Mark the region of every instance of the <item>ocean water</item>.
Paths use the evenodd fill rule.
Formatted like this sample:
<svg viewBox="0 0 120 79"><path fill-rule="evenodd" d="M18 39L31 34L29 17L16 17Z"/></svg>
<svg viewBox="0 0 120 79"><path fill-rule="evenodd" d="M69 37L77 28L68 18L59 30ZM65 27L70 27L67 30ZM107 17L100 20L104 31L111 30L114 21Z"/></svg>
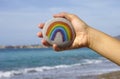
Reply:
<svg viewBox="0 0 120 79"><path fill-rule="evenodd" d="M120 70L120 67L108 60L99 55L93 51L89 49L85 48L74 50L64 51L60 52L56 52L54 51L50 48L43 48L41 49L0 49L0 79L80 79L80 77L84 76L100 74L112 71Z"/></svg>

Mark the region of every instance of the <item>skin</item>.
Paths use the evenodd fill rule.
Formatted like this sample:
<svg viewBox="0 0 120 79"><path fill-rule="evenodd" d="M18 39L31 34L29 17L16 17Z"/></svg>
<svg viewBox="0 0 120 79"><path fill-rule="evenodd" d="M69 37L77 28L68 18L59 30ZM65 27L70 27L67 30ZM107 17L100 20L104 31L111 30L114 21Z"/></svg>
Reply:
<svg viewBox="0 0 120 79"><path fill-rule="evenodd" d="M115 63L119 65L120 65L120 41L119 41L116 39L98 30L93 28L88 25L77 16L73 14L63 12L61 13L56 14L55 13L54 18L60 17L61 18L65 18L69 20L72 24L75 30L76 36L71 46L65 48L61 48L59 47L55 44L52 45L53 49L56 51L60 51L74 49L83 47L87 47L95 51L99 54L110 60ZM45 39L41 39L43 40L41 41L43 45L48 46L48 47L51 46ZM38 37L43 38L42 32L38 32ZM44 23L41 23L39 26L40 29L43 29L44 25Z"/></svg>

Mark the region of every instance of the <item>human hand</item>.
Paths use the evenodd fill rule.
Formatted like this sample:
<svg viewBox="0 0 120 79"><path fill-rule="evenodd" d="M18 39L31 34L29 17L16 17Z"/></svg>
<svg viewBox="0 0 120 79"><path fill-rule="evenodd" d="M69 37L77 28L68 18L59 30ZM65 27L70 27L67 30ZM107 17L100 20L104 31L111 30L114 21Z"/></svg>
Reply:
<svg viewBox="0 0 120 79"><path fill-rule="evenodd" d="M88 30L86 30L90 27L88 25L75 15L73 14L66 13L62 12L63 13L55 14L54 17L57 18L65 18L69 20L72 24L74 28L76 35L76 36L71 46L65 48L61 48L59 47L55 44L53 44L53 49L56 51L66 50L78 48L85 47L87 47L89 43L88 42ZM48 46L52 46L44 39L42 41L42 42L43 45ZM37 36L38 34L38 37L43 38L43 36L42 33L43 32L38 32ZM39 26L39 28L43 29L44 25L44 23L41 23Z"/></svg>

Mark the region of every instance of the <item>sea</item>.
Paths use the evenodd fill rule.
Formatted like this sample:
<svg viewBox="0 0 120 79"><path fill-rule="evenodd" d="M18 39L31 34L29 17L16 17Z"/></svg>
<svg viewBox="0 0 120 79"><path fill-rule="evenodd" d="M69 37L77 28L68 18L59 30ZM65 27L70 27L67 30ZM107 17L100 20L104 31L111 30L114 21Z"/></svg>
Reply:
<svg viewBox="0 0 120 79"><path fill-rule="evenodd" d="M113 71L117 71L120 70L120 67L114 63L105 58L101 56L95 52L87 48L84 48L72 50L63 51L59 52L54 51L52 48L39 48L37 49L0 49L0 79L83 79L80 77L85 76L96 75L105 73Z"/></svg>

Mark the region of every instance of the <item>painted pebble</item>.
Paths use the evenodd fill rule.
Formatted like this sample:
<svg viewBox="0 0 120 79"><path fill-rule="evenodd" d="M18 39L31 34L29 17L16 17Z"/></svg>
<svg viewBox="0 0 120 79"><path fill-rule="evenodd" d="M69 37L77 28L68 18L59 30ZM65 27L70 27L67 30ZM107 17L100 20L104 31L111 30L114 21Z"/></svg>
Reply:
<svg viewBox="0 0 120 79"><path fill-rule="evenodd" d="M70 46L74 40L75 36L75 32L73 27L71 23L69 23L71 22L64 18L54 18L45 23L43 30L42 29L43 37L46 41L47 40L48 43L52 45L55 44L56 44L60 47L63 47Z"/></svg>

